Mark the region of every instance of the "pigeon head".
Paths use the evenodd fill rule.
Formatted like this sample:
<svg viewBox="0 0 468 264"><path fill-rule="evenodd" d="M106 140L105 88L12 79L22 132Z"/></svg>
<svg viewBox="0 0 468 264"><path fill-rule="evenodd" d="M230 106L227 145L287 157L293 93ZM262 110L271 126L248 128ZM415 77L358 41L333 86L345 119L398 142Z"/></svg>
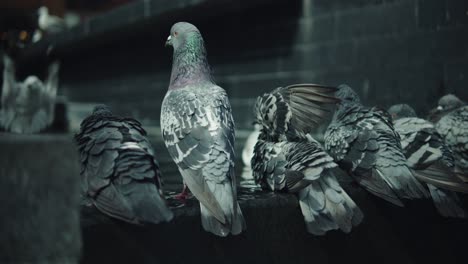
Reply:
<svg viewBox="0 0 468 264"><path fill-rule="evenodd" d="M170 84L168 89L176 89L190 86L195 87L204 83L211 83L213 82L210 69L207 58L206 50L204 45L204 41L199 30L192 24L185 22L178 22L172 26L169 37L166 42L166 46L173 46L173 59Z"/></svg>
<svg viewBox="0 0 468 264"><path fill-rule="evenodd" d="M95 106L92 113L94 114L92 115L112 115L112 113L110 109L107 105L103 104L100 104Z"/></svg>
<svg viewBox="0 0 468 264"><path fill-rule="evenodd" d="M464 102L462 101L456 96L452 94L448 94L440 98L437 109L440 111L449 111L453 110L462 106L464 106Z"/></svg>
<svg viewBox="0 0 468 264"><path fill-rule="evenodd" d="M427 119L434 123L437 122L445 115L456 109L465 105L465 103L459 99L459 98L452 94L447 94L439 99L438 104L438 106L430 111L428 115Z"/></svg>
<svg viewBox="0 0 468 264"><path fill-rule="evenodd" d="M36 76L29 76L25 79L24 84L27 89L27 90L34 91L38 91L42 89L43 85L43 84L40 79Z"/></svg>
<svg viewBox="0 0 468 264"><path fill-rule="evenodd" d="M335 93L335 97L336 97L342 100L342 102L347 103L354 103L361 104L360 99L356 92L349 86L345 84L340 84L342 85L338 86L338 90Z"/></svg>
<svg viewBox="0 0 468 264"><path fill-rule="evenodd" d="M38 8L37 13L40 15L48 15L48 8L45 6L40 6L42 7Z"/></svg>
<svg viewBox="0 0 468 264"><path fill-rule="evenodd" d="M188 41L189 41L194 38L201 38L201 35L199 30L193 25L189 23L185 22L178 22L173 25L170 31L170 34L166 42L166 46L171 46L176 50L182 45Z"/></svg>
<svg viewBox="0 0 468 264"><path fill-rule="evenodd" d="M415 110L410 106L407 104L397 104L392 106L388 109L388 113L390 113L394 121L401 118L412 117L417 117Z"/></svg>

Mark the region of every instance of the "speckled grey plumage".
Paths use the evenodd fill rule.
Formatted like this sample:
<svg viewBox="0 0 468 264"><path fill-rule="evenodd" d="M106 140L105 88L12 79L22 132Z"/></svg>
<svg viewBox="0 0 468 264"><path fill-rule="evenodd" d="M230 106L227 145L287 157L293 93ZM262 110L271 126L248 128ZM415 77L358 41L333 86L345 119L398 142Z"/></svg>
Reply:
<svg viewBox="0 0 468 264"><path fill-rule="evenodd" d="M297 194L307 230L314 235L324 235L327 231L339 229L345 232L350 232L352 227L360 223L363 217L362 212L340 186L331 170L337 166L332 159L322 148L319 143L308 134L325 121L329 113L329 108L339 100L330 95L336 92L336 88L310 84L298 84L278 88L257 98L254 114L257 122L262 128L257 142L254 148L254 155L251 162L254 178L265 189L277 192L288 192Z"/></svg>
<svg viewBox="0 0 468 264"><path fill-rule="evenodd" d="M437 130L443 137L445 141L452 151L455 157L455 161L456 169L459 175L464 181L468 182L468 106L463 106L452 111L444 116L437 122L435 126Z"/></svg>
<svg viewBox="0 0 468 264"><path fill-rule="evenodd" d="M54 110L58 84L58 80L59 62L54 62L49 66L47 79L43 82L35 76L29 76L22 82L17 81L15 75L16 70L14 62L8 55L4 54L3 63L4 61L3 84L2 93L0 115L0 127L5 130L13 133L28 134L37 133L45 129L52 124L54 117Z"/></svg>
<svg viewBox="0 0 468 264"><path fill-rule="evenodd" d="M413 173L419 180L427 185L435 205L438 210L443 216L450 217L459 217L463 218L468 216L455 192L468 192L468 185L462 182L454 172L454 158L450 150L439 133L435 129L433 124L426 120L415 117L401 117L415 111L408 105L402 105L405 107L397 107L393 106L388 110L395 118L393 119L395 130L400 134L403 151L407 159L408 166L413 170Z"/></svg>
<svg viewBox="0 0 468 264"><path fill-rule="evenodd" d="M329 117L330 111L334 104L340 100L332 96L337 88L313 84L295 84L284 87L277 88L270 92L258 97L256 101L254 113L256 118L256 123L262 124L266 136L272 141L287 140L293 140L299 135L304 135L313 131Z"/></svg>
<svg viewBox="0 0 468 264"><path fill-rule="evenodd" d="M267 141L267 136L263 130L254 149L254 155L251 162L254 177L257 183L262 185L263 189L268 189L272 191L297 193L301 209L306 225L307 230L313 235L324 235L327 231L339 229L347 233L351 231L352 227L357 225L363 220L363 215L360 209L341 187L332 171L337 166L332 159L322 148L319 143L310 137L301 141L291 142L284 141L278 142Z"/></svg>
<svg viewBox="0 0 468 264"><path fill-rule="evenodd" d="M347 171L363 187L375 195L396 205L403 206L401 199L418 199L428 197L428 192L415 178L406 164L406 159L402 151L399 135L395 131L392 124L391 118L387 112L376 107L370 108L362 106L358 96L348 85L340 85L335 95L342 100L337 109L330 124L325 133L325 148L339 165L343 169Z"/></svg>
<svg viewBox="0 0 468 264"><path fill-rule="evenodd" d="M80 131L75 138L80 153L82 190L82 196L86 205L93 205L106 215L134 224L157 223L171 220L173 216L162 195L160 172L154 151L140 123L134 119L114 116L106 106L97 106L91 115L82 121Z"/></svg>
<svg viewBox="0 0 468 264"><path fill-rule="evenodd" d="M161 117L161 128L165 143L173 160L177 165L185 183L200 202L202 223L205 230L219 236L236 235L242 232L245 228L245 222L240 208L237 201L236 178L234 171L235 152L234 147L235 133L230 104L226 92L214 83L211 77L203 39L198 29L189 23L181 22L173 25L170 36L167 43L174 47L173 62L170 85L162 104Z"/></svg>

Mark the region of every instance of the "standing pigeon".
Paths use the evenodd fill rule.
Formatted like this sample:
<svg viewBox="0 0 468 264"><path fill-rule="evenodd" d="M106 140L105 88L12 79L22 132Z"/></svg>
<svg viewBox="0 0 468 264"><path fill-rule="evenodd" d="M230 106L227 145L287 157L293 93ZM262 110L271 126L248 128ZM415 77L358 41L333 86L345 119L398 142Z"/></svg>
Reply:
<svg viewBox="0 0 468 264"><path fill-rule="evenodd" d="M358 95L348 85L340 85L335 95L342 100L334 114L332 121L324 135L326 149L342 169L346 170L364 188L375 195L399 206L404 206L400 198L411 199L428 197L428 191L418 182L409 169L401 147L399 135L394 130L391 119L386 111L375 108L368 108L361 105Z"/></svg>
<svg viewBox="0 0 468 264"><path fill-rule="evenodd" d="M4 64L3 80L3 84L1 101L2 109L0 109L0 125L4 130L16 133L30 134L42 131L52 124L54 117L54 110L58 85L58 79L59 63L55 62L50 65L48 71L48 76L45 83L35 76L29 76L22 82L17 82L15 75L15 66L13 61L8 55L4 54L3 60Z"/></svg>
<svg viewBox="0 0 468 264"><path fill-rule="evenodd" d="M446 217L455 217L466 218L468 215L460 204L459 199L455 191L468 192L468 184L463 183L454 172L454 159L452 153L441 136L430 122L417 117L415 112L408 104L399 104L389 108L388 112L392 115L395 129L399 134L401 138L401 144L406 157L408 166L413 170L413 174L422 182L426 183L428 187L435 205L439 212Z"/></svg>
<svg viewBox="0 0 468 264"><path fill-rule="evenodd" d="M353 201L340 186L332 170L337 166L316 140L307 133L318 127L329 112L326 106L337 102L338 100L330 96L336 89L307 83L278 88L259 97L256 102L255 109L256 122L262 125L261 131L254 149L254 155L251 162L254 178L262 187L273 191L297 193L301 209L308 231L315 235L323 235L330 230L340 229L345 232L350 232L352 228L363 220L363 214Z"/></svg>
<svg viewBox="0 0 468 264"><path fill-rule="evenodd" d="M435 126L437 131L442 135L446 142L453 152L455 159L456 170L459 177L466 182L468 182L468 105L452 94L450 94L443 97L439 100L439 105L435 111L435 116L440 117Z"/></svg>
<svg viewBox="0 0 468 264"><path fill-rule="evenodd" d="M203 40L200 32L194 25L184 22L180 22L173 25L166 43L174 48L172 70L169 88L162 104L161 117L161 127L164 140L170 154L177 165L185 183L193 194L200 202L202 225L206 231L223 237L229 234L237 235L245 229L245 222L237 200L236 177L234 170L234 162L235 158L234 145L235 133L230 104L226 92L214 83L211 76Z"/></svg>
<svg viewBox="0 0 468 264"><path fill-rule="evenodd" d="M80 153L82 185L82 195L87 205L93 205L101 212L112 217L131 223L137 224L152 223L156 224L165 221L169 221L173 218L173 214L168 208L162 195L159 166L155 158L153 149L146 136L146 132L135 119L118 117L112 114L108 107L104 105L95 106L93 113L81 122L81 130L75 137Z"/></svg>
<svg viewBox="0 0 468 264"><path fill-rule="evenodd" d="M67 26L65 22L62 18L55 16L49 14L49 10L46 6L42 6L37 10L38 18L37 22L38 28L34 33L31 41L36 42L43 38L42 37L43 33L47 34L55 34L60 32L64 30Z"/></svg>

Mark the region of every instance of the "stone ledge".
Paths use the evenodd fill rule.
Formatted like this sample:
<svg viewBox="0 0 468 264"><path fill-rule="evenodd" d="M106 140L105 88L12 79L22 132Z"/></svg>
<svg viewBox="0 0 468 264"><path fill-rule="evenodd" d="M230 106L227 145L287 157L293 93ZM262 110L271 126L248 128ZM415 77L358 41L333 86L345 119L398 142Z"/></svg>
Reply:
<svg viewBox="0 0 468 264"><path fill-rule="evenodd" d="M19 135L0 133L0 235L0 263L78 263L81 246L81 241L79 219L79 173L76 151L72 146L68 137L59 135Z"/></svg>
<svg viewBox="0 0 468 264"><path fill-rule="evenodd" d="M81 208L81 230L83 242L81 263L184 263L188 262L223 263L309 263L313 262L340 263L351 260L366 263L468 263L468 258L465 253L466 237L468 230L468 221L440 218L430 201L409 202L405 208L397 208L367 193L352 183L348 177L340 176L341 184L365 214L364 222L349 234L334 231L325 236L318 237L307 234L296 196L288 194L277 194L261 191L250 186L239 188L239 202L247 222L247 230L243 235L221 239L203 231L200 222L199 203L192 199L183 206L171 197L176 193L169 190L168 202L176 216L172 222L158 225L134 226L106 217L92 208ZM21 261L38 260L61 264L64 257L72 263L76 262L79 247L78 212L74 209L77 203L79 181L76 151L69 134L49 135L22 135L0 134L0 189L0 198L7 206L2 207L1 238L4 246L0 252L0 262L18 263L18 257ZM12 174L11 172L33 172L26 174ZM180 191L181 186L175 184L173 189Z"/></svg>
<svg viewBox="0 0 468 264"><path fill-rule="evenodd" d="M351 185L344 185L345 189L364 212L366 220L349 234L336 231L329 232L326 236L313 236L307 233L296 197L288 194L275 194L256 191L247 195L240 189L240 202L247 224L247 229L242 235L223 238L216 237L202 230L200 219L198 202L191 200L184 206L177 206L170 197L169 201L175 213L175 218L172 222L158 225L134 226L110 219L91 209L87 208L82 210L82 218L84 247L82 263L120 262L145 263L317 263L342 263L346 262L371 263L433 263L441 261L445 263L466 263L468 258L464 252L468 222L455 219L445 219L439 216L429 201L408 203L407 208L397 208Z"/></svg>

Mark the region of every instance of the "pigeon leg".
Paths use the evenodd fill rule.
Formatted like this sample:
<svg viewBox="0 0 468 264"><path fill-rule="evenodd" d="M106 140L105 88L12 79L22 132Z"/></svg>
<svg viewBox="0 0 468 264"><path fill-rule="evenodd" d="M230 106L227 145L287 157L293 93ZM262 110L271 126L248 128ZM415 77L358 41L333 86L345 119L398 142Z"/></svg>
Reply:
<svg viewBox="0 0 468 264"><path fill-rule="evenodd" d="M184 186L182 192L174 197L174 198L183 202L185 202L190 195L190 191L186 184L185 183L184 181Z"/></svg>

